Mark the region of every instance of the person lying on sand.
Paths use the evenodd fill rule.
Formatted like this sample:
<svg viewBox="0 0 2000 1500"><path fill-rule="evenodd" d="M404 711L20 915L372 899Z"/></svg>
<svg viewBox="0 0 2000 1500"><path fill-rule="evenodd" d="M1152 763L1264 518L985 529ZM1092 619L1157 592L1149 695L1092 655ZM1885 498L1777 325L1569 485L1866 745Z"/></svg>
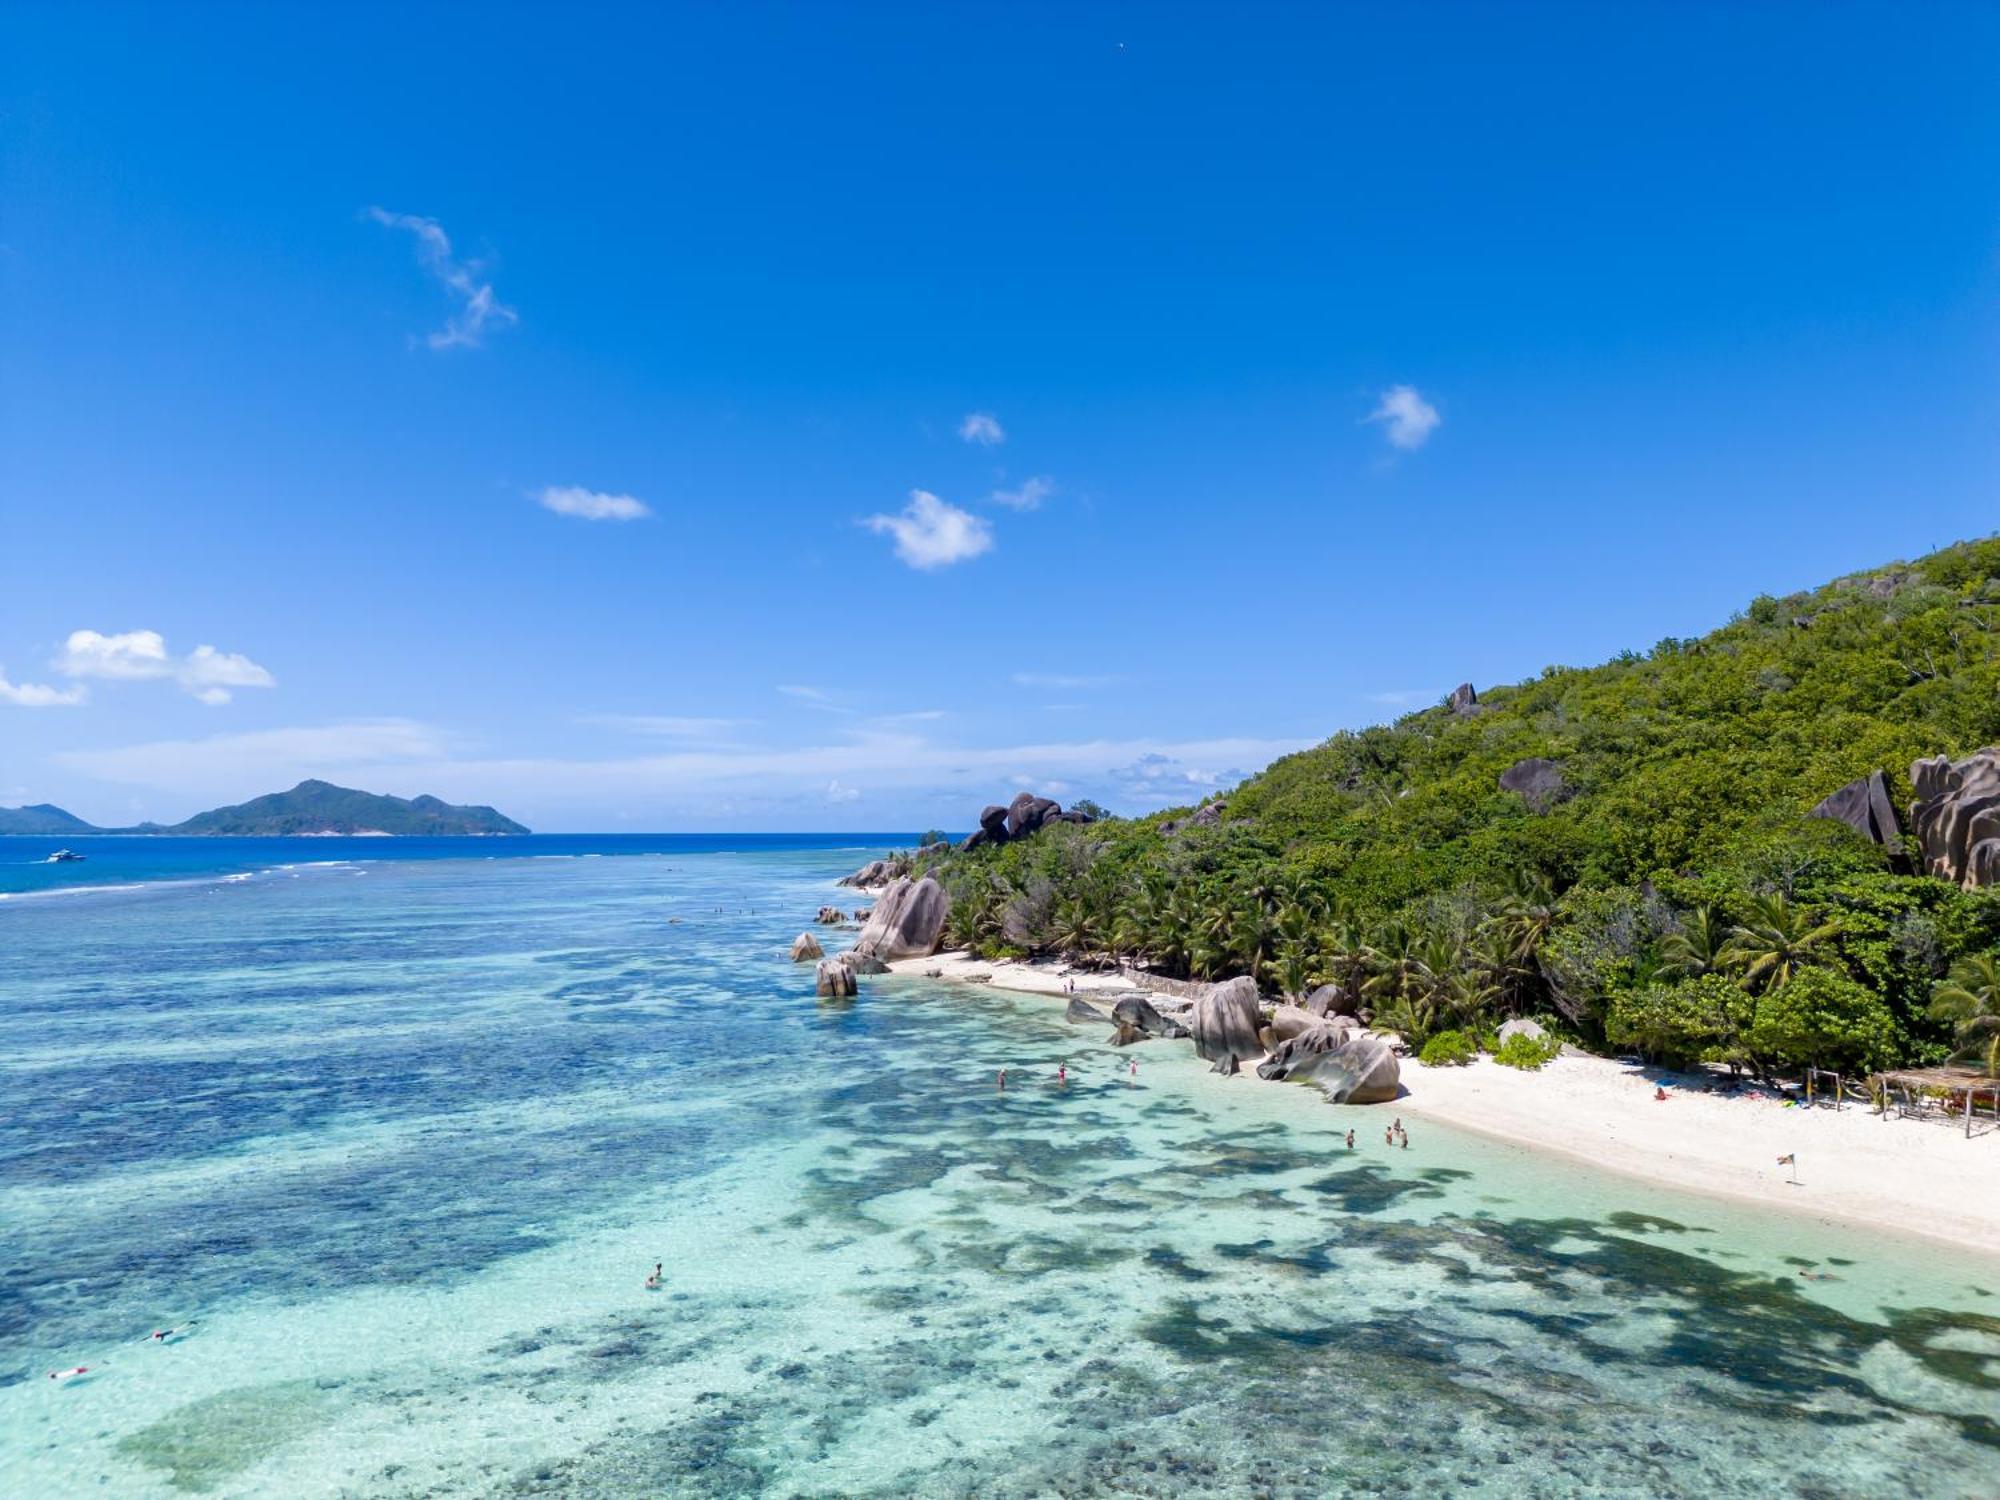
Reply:
<svg viewBox="0 0 2000 1500"><path fill-rule="evenodd" d="M1663 1086L1656 1086L1654 1098L1656 1102L1666 1102L1670 1097Z"/></svg>

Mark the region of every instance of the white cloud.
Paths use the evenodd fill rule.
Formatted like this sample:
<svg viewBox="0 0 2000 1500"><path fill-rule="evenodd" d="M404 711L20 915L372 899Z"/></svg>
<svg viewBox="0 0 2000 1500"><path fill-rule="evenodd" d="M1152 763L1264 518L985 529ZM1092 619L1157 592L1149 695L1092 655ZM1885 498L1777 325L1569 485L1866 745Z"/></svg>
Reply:
<svg viewBox="0 0 2000 1500"><path fill-rule="evenodd" d="M202 703L217 707L232 700L231 688L276 686L271 672L242 654L222 652L209 645L199 645L186 658L175 659L159 632L144 630L107 634L85 629L72 632L54 662L55 669L68 677L120 681L172 679Z"/></svg>
<svg viewBox="0 0 2000 1500"><path fill-rule="evenodd" d="M928 491L913 490L908 508L896 515L879 514L864 519L861 524L878 533L886 532L894 536L896 556L914 569L931 570L976 557L994 546L990 523L941 499Z"/></svg>
<svg viewBox="0 0 2000 1500"><path fill-rule="evenodd" d="M961 440L983 446L995 446L1005 442L1005 431L993 413L973 412L963 418L957 430Z"/></svg>
<svg viewBox="0 0 2000 1500"><path fill-rule="evenodd" d="M410 232L417 242L419 261L443 284L459 304L458 310L447 322L445 328L425 336L425 343L434 350L479 346L488 326L503 327L518 323L518 313L498 301L490 281L482 279L483 263L476 261L461 261L454 256L449 238L437 220L423 216L395 213L371 206L366 215L381 225Z"/></svg>
<svg viewBox="0 0 2000 1500"><path fill-rule="evenodd" d="M1016 686L1062 690L1074 690L1105 686L1115 682L1117 678L1111 675L1079 675L1024 671L1011 673L1011 680Z"/></svg>
<svg viewBox="0 0 2000 1500"><path fill-rule="evenodd" d="M66 690L43 684L27 683L13 683L6 678L4 668L0 668L0 701L27 708L40 708L79 705L87 701L87 689L81 686Z"/></svg>
<svg viewBox="0 0 2000 1500"><path fill-rule="evenodd" d="M1413 451L1423 446L1442 419L1435 407L1425 401L1412 385L1399 384L1383 392L1376 408L1364 421L1384 423L1387 440L1398 449Z"/></svg>
<svg viewBox="0 0 2000 1500"><path fill-rule="evenodd" d="M1381 691L1367 695L1368 701L1380 705L1392 707L1411 707L1435 702L1441 695L1433 690L1420 689Z"/></svg>
<svg viewBox="0 0 2000 1500"><path fill-rule="evenodd" d="M67 676L131 681L170 676L174 669L161 634L147 629L108 635L87 629L72 632L53 665Z"/></svg>
<svg viewBox="0 0 2000 1500"><path fill-rule="evenodd" d="M995 489L990 497L994 502L1017 510L1028 511L1038 509L1045 499L1055 492L1052 479L1045 476L1036 476L1025 479L1015 490Z"/></svg>
<svg viewBox="0 0 2000 1500"><path fill-rule="evenodd" d="M825 792L826 802L833 804L849 804L861 800L862 794L860 789L841 783L837 778L828 782Z"/></svg>
<svg viewBox="0 0 2000 1500"><path fill-rule="evenodd" d="M629 521L648 517L654 514L645 503L630 495L602 493L575 486L547 486L534 496L544 508L557 514L591 520Z"/></svg>

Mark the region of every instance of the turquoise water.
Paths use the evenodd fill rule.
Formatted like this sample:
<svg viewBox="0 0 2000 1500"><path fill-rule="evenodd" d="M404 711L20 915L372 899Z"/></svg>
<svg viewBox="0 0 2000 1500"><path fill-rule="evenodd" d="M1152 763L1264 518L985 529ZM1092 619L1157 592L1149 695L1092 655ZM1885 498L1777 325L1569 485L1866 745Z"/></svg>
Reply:
<svg viewBox="0 0 2000 1500"><path fill-rule="evenodd" d="M479 1496L1605 1495L1992 1496L2000 1469L2000 1302L1993 1263L1648 1188L1419 1123L1409 1152L1381 1146L1382 1110L1340 1110L1311 1090L1216 1078L1171 1043L1115 1054L1046 1000L878 977L850 1007L821 1006L784 948L861 852L821 848L614 858L477 858L332 864L0 902L0 1492L8 1495ZM159 1346L146 1333L191 1318L188 1337ZM80 1363L97 1374L59 1386L45 1372Z"/></svg>

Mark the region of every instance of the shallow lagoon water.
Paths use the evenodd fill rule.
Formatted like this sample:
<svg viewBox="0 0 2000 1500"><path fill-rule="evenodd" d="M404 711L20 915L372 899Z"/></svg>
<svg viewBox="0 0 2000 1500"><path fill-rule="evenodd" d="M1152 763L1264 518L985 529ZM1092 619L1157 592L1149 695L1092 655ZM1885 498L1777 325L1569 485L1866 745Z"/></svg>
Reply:
<svg viewBox="0 0 2000 1500"><path fill-rule="evenodd" d="M69 1495L1343 1495L1991 1495L2000 1469L2000 1276L1990 1261L1665 1191L1420 1123L1406 1152L1381 1143L1388 1111L1336 1109L1311 1091L1217 1078L1171 1043L1116 1053L1046 999L880 978L850 1007L822 1006L784 949L855 855L821 849L617 859L486 859L328 865L0 906L0 1492ZM193 1317L188 1338L157 1346L146 1333ZM44 1372L82 1363L101 1373L59 1387ZM657 1259L668 1287L640 1287Z"/></svg>

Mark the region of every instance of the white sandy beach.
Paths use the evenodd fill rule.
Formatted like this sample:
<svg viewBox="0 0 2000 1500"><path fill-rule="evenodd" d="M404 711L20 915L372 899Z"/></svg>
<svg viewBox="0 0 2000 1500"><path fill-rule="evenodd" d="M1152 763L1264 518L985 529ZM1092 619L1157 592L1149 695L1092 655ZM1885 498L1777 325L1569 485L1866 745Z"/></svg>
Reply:
<svg viewBox="0 0 2000 1500"><path fill-rule="evenodd" d="M1725 1097L1678 1086L1672 1076L1596 1057L1562 1056L1536 1073L1505 1068L1484 1057L1464 1068L1428 1068L1406 1058L1402 1077L1407 1093L1392 1108L1409 1120L1430 1119L1680 1189L1747 1200L1783 1211L1937 1239L2000 1256L2000 1131L1983 1122L1970 1140L1957 1125L1876 1116L1864 1107L1800 1109L1773 1098ZM891 964L894 972L987 982L1012 991L1061 996L1070 982L1082 994L1129 990L1140 982L1125 975L1073 971L1056 964L998 963L949 953ZM1796 1154L1798 1185L1777 1158ZM1662 1078L1671 1097L1659 1103L1653 1089ZM1244 1087L1265 1087L1246 1067Z"/></svg>

